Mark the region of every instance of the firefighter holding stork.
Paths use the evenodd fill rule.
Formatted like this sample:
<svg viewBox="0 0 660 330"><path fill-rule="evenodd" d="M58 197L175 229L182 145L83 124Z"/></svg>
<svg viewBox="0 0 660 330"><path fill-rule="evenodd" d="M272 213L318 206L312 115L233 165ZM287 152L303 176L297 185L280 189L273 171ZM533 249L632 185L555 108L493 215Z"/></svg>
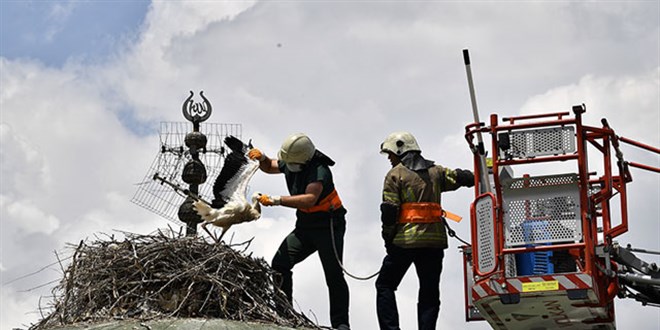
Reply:
<svg viewBox="0 0 660 330"><path fill-rule="evenodd" d="M278 154L278 159L271 159L258 149L253 149L248 152L249 158L260 160L260 169L264 172L272 174L283 173L291 196L260 195L259 202L266 207L280 205L296 209L297 222L294 229L282 242L272 261L272 268L282 275L281 287L291 302L292 298L292 268L317 251L321 261L330 298L330 318L333 329L349 330L349 292L340 263L342 259L345 227L346 223L345 218L346 210L343 206L335 188L330 167L336 163L316 148L309 137L301 132L290 136L284 141Z"/></svg>

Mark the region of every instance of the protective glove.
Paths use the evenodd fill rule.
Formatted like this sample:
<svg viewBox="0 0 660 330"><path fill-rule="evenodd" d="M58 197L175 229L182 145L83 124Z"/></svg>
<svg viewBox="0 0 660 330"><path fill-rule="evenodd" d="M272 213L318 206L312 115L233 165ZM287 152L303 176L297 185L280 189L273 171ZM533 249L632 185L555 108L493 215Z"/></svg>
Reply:
<svg viewBox="0 0 660 330"><path fill-rule="evenodd" d="M259 203L260 203L265 206L281 205L281 196L270 196L266 194L259 194L258 199Z"/></svg>
<svg viewBox="0 0 660 330"><path fill-rule="evenodd" d="M212 222L220 215L220 211L217 209L213 208L204 202L200 201L197 201L193 203L193 207L197 213L204 221L208 222Z"/></svg>
<svg viewBox="0 0 660 330"><path fill-rule="evenodd" d="M457 183L461 186L469 187L473 187L474 185L474 173L468 170L458 169L459 168L455 169L457 180L456 178Z"/></svg>
<svg viewBox="0 0 660 330"><path fill-rule="evenodd" d="M248 150L248 157L253 160L255 159L260 161L260 162L265 160L266 159L266 155L260 150L256 148L255 148Z"/></svg>

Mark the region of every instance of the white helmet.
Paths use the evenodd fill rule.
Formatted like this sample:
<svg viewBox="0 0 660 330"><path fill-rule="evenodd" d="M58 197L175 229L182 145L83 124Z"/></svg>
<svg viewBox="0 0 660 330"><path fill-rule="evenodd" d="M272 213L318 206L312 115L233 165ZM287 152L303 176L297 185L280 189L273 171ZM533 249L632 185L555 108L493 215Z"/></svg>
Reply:
<svg viewBox="0 0 660 330"><path fill-rule="evenodd" d="M309 137L303 133L297 133L290 136L284 141L278 154L278 158L288 164L290 163L303 164L307 163L314 155L316 150L314 145Z"/></svg>
<svg viewBox="0 0 660 330"><path fill-rule="evenodd" d="M380 147L382 153L391 152L398 156L402 156L405 152L412 151L421 151L414 136L411 133L403 131L392 133L384 140Z"/></svg>

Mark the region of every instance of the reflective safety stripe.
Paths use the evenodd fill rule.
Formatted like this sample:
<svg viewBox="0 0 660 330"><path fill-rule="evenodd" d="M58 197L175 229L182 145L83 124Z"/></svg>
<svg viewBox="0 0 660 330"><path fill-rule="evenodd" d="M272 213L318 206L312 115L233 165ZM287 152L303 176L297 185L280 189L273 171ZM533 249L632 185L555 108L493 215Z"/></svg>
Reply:
<svg viewBox="0 0 660 330"><path fill-rule="evenodd" d="M338 208L342 206L342 203L335 188L331 193L324 198L316 205L309 208L303 209L298 209L301 211L306 213L321 212L327 212Z"/></svg>
<svg viewBox="0 0 660 330"><path fill-rule="evenodd" d="M401 206L401 210L399 218L399 223L428 223L441 222L442 210L439 203L403 203Z"/></svg>
<svg viewBox="0 0 660 330"><path fill-rule="evenodd" d="M383 199L384 201L388 201L398 205L399 203L400 205L398 193L388 192L389 191L384 191L383 194Z"/></svg>
<svg viewBox="0 0 660 330"><path fill-rule="evenodd" d="M451 220L458 222L462 221L462 217L442 209L439 203L403 203L401 206L401 210L399 218L399 223L429 223L440 222L442 217L445 217Z"/></svg>

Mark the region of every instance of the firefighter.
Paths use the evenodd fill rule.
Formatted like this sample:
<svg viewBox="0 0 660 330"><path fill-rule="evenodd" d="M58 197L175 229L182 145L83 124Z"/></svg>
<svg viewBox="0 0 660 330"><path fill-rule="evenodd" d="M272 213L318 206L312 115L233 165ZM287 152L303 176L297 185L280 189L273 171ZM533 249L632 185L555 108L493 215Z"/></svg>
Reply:
<svg viewBox="0 0 660 330"><path fill-rule="evenodd" d="M440 295L439 288L444 250L448 247L447 238L441 202L441 193L445 191L453 191L463 186L468 187L474 186L474 174L467 170L445 168L423 157L417 142L410 132L394 132L388 136L380 146L381 153L386 154L392 166L385 178L381 205L382 237L385 241L386 253L376 283L377 296L376 301L377 313L380 329L399 329L399 319L395 296L395 292L410 266L414 263L419 282L417 309L418 329L435 329L440 307Z"/></svg>
<svg viewBox="0 0 660 330"><path fill-rule="evenodd" d="M271 159L260 150L255 148L247 152L250 159L259 159L261 171L272 174L283 172L290 196L275 196L263 194L259 197L259 202L265 206L284 206L296 209L297 220L293 231L283 240L272 261L272 268L281 274L282 279L281 286L290 302L292 301L292 268L312 254L318 252L329 294L331 324L333 328L344 330L350 329L348 313L349 305L349 291L340 264L343 254L346 209L344 208L335 188L330 167L336 163L316 148L308 136L301 132L290 136L284 141L278 154L278 159Z"/></svg>

